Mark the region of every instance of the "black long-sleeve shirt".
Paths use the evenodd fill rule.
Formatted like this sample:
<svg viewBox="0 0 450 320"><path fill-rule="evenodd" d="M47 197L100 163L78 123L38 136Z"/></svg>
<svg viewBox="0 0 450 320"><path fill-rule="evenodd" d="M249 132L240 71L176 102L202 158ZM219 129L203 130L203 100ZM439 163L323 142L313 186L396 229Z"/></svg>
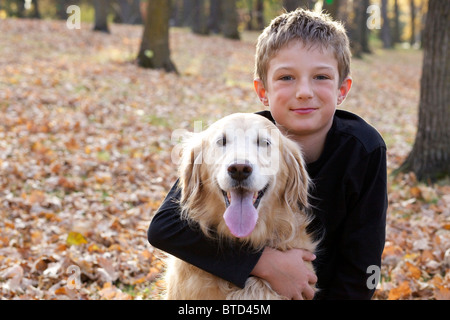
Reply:
<svg viewBox="0 0 450 320"><path fill-rule="evenodd" d="M375 290L368 287L367 282L373 271L368 271L368 266L381 266L381 256L384 246L387 203L386 146L381 136L376 130L355 114L341 110L336 110L332 126L327 135L323 151L318 160L307 165L307 170L313 182L310 199L315 219L312 227L321 231L322 237L314 264L318 280L317 286L320 290L314 299L370 299ZM151 222L148 232L148 240L153 246L161 249L206 271L242 287L261 256L262 252L254 252L241 246L219 246L214 241L207 238L199 231L191 228L186 221L180 219L180 207L176 200L181 197L175 183ZM274 122L269 110L258 113Z"/></svg>

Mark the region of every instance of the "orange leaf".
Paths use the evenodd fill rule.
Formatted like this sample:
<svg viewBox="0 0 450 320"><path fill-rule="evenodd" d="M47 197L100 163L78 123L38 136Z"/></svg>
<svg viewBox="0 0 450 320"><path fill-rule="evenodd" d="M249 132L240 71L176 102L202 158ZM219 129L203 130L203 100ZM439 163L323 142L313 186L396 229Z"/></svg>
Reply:
<svg viewBox="0 0 450 320"><path fill-rule="evenodd" d="M65 287L61 287L57 289L56 288L55 293L57 295L66 295L67 293L66 289Z"/></svg>
<svg viewBox="0 0 450 320"><path fill-rule="evenodd" d="M422 263L424 263L430 261L434 259L434 257L431 251L429 250L424 250L421 255L420 259Z"/></svg>
<svg viewBox="0 0 450 320"><path fill-rule="evenodd" d="M436 288L435 292L435 296L436 300L450 300L450 289L446 287L441 285L437 285Z"/></svg>
<svg viewBox="0 0 450 320"><path fill-rule="evenodd" d="M124 251L124 249L118 244L111 244L113 245L109 246L108 250L111 251L115 250L120 251Z"/></svg>
<svg viewBox="0 0 450 320"><path fill-rule="evenodd" d="M93 244L89 245L88 249L89 250L87 251L91 253L96 251L98 252L102 252L102 251L99 246L95 243L91 243Z"/></svg>
<svg viewBox="0 0 450 320"><path fill-rule="evenodd" d="M33 231L31 231L30 236L31 234L31 239L33 244L36 244L42 241L43 236L41 231L37 230Z"/></svg>
<svg viewBox="0 0 450 320"><path fill-rule="evenodd" d="M153 257L153 253L149 252L151 251L145 250L140 253L147 259L151 259Z"/></svg>
<svg viewBox="0 0 450 320"><path fill-rule="evenodd" d="M66 189L71 190L75 190L76 188L75 184L71 181L62 176L60 178L59 176L58 185L59 185Z"/></svg>
<svg viewBox="0 0 450 320"><path fill-rule="evenodd" d="M404 251L400 246L392 244L386 244L386 245L382 254L383 259L384 258L387 256L403 256L404 252Z"/></svg>
<svg viewBox="0 0 450 320"><path fill-rule="evenodd" d="M44 201L45 200L45 196L44 192L43 192L39 190L33 190L29 196L28 195L28 200L30 204L40 203Z"/></svg>
<svg viewBox="0 0 450 320"><path fill-rule="evenodd" d="M419 279L421 276L421 270L417 267L409 262L406 262L406 265L408 269L408 273L411 277L415 279Z"/></svg>
<svg viewBox="0 0 450 320"><path fill-rule="evenodd" d="M410 192L413 197L417 199L422 197L422 193L420 188L416 186L410 188Z"/></svg>
<svg viewBox="0 0 450 320"><path fill-rule="evenodd" d="M71 151L78 150L80 147L78 143L75 139L76 138L71 137L68 141L64 143L67 149Z"/></svg>
<svg viewBox="0 0 450 320"><path fill-rule="evenodd" d="M145 276L142 277L137 279L134 279L130 282L135 285L140 284L146 281L147 281L147 277Z"/></svg>
<svg viewBox="0 0 450 320"><path fill-rule="evenodd" d="M388 300L396 300L403 299L407 297L411 294L411 289L408 282L406 281L405 281L401 283L399 287L394 288L390 291L388 296Z"/></svg>

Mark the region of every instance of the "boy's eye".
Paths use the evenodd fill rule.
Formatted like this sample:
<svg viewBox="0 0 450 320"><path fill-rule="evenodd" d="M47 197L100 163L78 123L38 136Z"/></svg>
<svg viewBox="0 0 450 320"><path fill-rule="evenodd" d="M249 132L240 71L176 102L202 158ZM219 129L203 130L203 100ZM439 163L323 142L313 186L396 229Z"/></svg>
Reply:
<svg viewBox="0 0 450 320"><path fill-rule="evenodd" d="M325 80L330 79L330 77L326 75L317 75L315 78L315 79L320 80Z"/></svg>
<svg viewBox="0 0 450 320"><path fill-rule="evenodd" d="M284 81L288 81L293 80L293 77L288 75L284 76L282 76L281 75L280 80Z"/></svg>

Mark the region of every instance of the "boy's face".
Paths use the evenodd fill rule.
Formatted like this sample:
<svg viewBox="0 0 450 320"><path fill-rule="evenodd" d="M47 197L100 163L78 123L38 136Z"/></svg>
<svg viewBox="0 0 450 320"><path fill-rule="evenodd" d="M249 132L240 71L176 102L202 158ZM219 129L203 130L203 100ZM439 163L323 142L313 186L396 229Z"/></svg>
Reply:
<svg viewBox="0 0 450 320"><path fill-rule="evenodd" d="M264 105L269 106L272 115L276 122L286 131L299 137L322 133L326 134L332 125L332 121L336 106L343 102L351 86L351 78L347 77L340 85L337 61L331 50L322 50L316 47L307 48L299 41L292 41L280 50L270 61L267 73L266 87L260 79L256 79L254 85L257 93Z"/></svg>

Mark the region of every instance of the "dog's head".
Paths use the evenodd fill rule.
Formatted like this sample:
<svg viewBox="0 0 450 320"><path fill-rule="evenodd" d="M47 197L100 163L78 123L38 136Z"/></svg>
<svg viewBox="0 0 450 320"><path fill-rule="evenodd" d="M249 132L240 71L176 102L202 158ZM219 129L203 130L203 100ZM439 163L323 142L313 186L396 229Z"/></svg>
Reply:
<svg viewBox="0 0 450 320"><path fill-rule="evenodd" d="M233 114L214 123L206 130L193 136L185 142L180 169L180 186L182 190L181 205L186 216L198 222L204 231L209 228L217 229L220 225L225 223L231 234L240 238L248 237L257 225L258 217L264 210L261 208L271 208L274 201L280 201L292 208L296 206L307 206L307 198L308 178L298 145L283 136L276 126L264 117L253 114Z"/></svg>

